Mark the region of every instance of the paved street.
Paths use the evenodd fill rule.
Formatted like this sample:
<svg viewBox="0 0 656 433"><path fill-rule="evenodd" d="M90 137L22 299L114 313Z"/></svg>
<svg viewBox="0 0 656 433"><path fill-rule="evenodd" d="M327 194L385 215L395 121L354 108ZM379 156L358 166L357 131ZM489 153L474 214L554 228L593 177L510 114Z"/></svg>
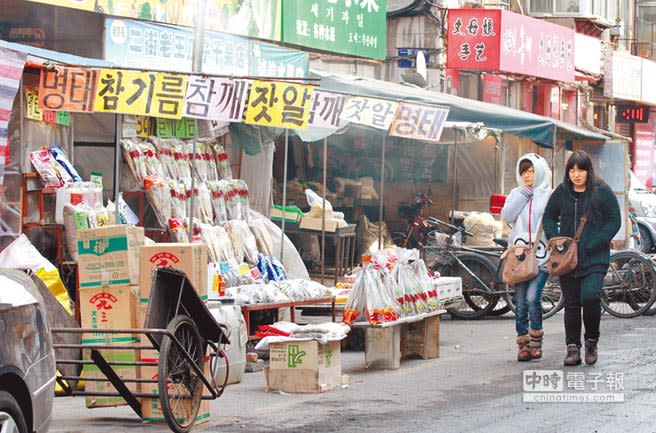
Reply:
<svg viewBox="0 0 656 433"><path fill-rule="evenodd" d="M349 378L347 387L320 394L302 394L266 393L263 372L246 374L242 383L230 386L220 400L212 402L211 422L193 427L192 432L306 433L317 432L487 432L613 432L656 433L656 345L655 318L617 319L604 315L598 365L563 368L564 336L561 313L545 322L545 356L541 362L521 363L514 362L515 352L512 316L481 321L461 321L443 320L441 328L441 357L433 360L405 360L398 371L365 371L363 352L344 352L342 366ZM168 431L165 425L144 425L127 407L87 410L82 398L60 398L55 401L55 418L50 431L56 433L133 431L138 432ZM522 403L522 372L526 369L563 369L564 392L586 392L597 398L604 392L624 393L625 403ZM580 383L584 391L574 390L576 376L571 373L583 373ZM606 380L621 385L612 390ZM595 379L598 389L593 390Z"/></svg>

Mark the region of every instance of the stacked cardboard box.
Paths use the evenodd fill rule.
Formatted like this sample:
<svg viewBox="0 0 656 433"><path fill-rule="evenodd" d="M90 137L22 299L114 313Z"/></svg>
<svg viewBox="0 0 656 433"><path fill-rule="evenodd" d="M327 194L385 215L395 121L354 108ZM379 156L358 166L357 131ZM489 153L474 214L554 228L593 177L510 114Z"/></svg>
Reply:
<svg viewBox="0 0 656 433"><path fill-rule="evenodd" d="M139 297L139 274L138 261L139 249L144 243L144 228L127 226L109 226L78 231L79 303L82 327L94 329L130 329L136 327L137 304ZM138 345L139 336L131 334L85 333L82 337L82 343L89 345ZM99 351L108 362L134 363L138 357L138 351L130 349L107 349ZM117 406L127 404L122 397L95 397L91 396L86 399L87 407ZM99 381L87 380L84 385L87 392L117 392L107 380ZM136 366L112 365L113 370L122 378L136 378ZM95 365L85 365L84 376L88 379L98 378L106 379ZM132 391L136 391L136 383L126 381L126 386ZM83 354L85 359L89 359L90 352L85 350Z"/></svg>

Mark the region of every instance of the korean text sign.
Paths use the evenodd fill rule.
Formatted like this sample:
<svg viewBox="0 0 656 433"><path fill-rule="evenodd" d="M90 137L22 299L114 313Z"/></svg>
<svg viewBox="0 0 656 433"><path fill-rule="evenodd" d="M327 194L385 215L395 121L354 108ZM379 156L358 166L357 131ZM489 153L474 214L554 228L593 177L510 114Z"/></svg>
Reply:
<svg viewBox="0 0 656 433"><path fill-rule="evenodd" d="M184 116L191 118L195 118L228 121L231 122L240 122L242 118L248 92L249 80L222 78L207 78L199 76L190 76L185 99L185 105Z"/></svg>
<svg viewBox="0 0 656 433"><path fill-rule="evenodd" d="M574 69L575 63L574 55L575 31L561 26L522 15L502 10L464 9L450 9L448 17L447 47L447 67L451 69L466 69L493 70L541 77L558 81L571 82L575 81Z"/></svg>
<svg viewBox="0 0 656 433"><path fill-rule="evenodd" d="M39 108L58 111L60 110L76 112L92 112L94 107L95 88L98 80L99 71L96 69L89 69L69 67L51 69L45 69L41 70L39 90L39 99L38 104Z"/></svg>
<svg viewBox="0 0 656 433"><path fill-rule="evenodd" d="M115 69L102 69L99 74L94 109L98 112L106 112L143 115L168 118L181 118L184 106L184 102L187 86L188 76L168 73L145 72Z"/></svg>
<svg viewBox="0 0 656 433"><path fill-rule="evenodd" d="M361 97L351 97L345 105L342 111L341 120L373 127L379 129L388 130L395 116L399 103L393 101L381 99Z"/></svg>
<svg viewBox="0 0 656 433"><path fill-rule="evenodd" d="M283 5L283 41L304 46L376 59L384 59L386 51L387 7L387 0L312 0L284 0Z"/></svg>
<svg viewBox="0 0 656 433"><path fill-rule="evenodd" d="M254 80L251 85L245 118L246 123L278 127L301 129L307 128L311 105L314 86L283 82Z"/></svg>
<svg viewBox="0 0 656 433"><path fill-rule="evenodd" d="M401 102L396 115L389 131L389 135L402 137L419 140L438 142L440 139L444 124L447 118L449 111L449 107L443 107Z"/></svg>
<svg viewBox="0 0 656 433"><path fill-rule="evenodd" d="M312 126L334 129L339 129L345 122L341 122L341 117L344 107L350 96L346 95L323 91L315 90L310 112L309 124Z"/></svg>

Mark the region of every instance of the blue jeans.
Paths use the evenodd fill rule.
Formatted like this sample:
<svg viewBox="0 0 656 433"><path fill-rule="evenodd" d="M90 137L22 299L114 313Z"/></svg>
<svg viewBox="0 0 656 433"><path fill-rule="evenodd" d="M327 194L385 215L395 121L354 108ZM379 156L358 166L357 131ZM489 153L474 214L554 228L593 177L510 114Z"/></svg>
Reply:
<svg viewBox="0 0 656 433"><path fill-rule="evenodd" d="M529 330L529 321L531 329L538 330L542 330L542 311L541 298L542 292L548 278L548 274L545 269L540 269L538 275L531 280L515 285L514 289L516 306L516 331L518 336L527 335Z"/></svg>

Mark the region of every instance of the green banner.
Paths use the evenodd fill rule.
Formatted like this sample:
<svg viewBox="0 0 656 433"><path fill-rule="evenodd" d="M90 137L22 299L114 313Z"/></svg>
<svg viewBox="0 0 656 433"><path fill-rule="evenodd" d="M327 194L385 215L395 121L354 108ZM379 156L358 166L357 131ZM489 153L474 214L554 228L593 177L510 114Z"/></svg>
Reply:
<svg viewBox="0 0 656 433"><path fill-rule="evenodd" d="M157 137L166 137L189 138L194 137L196 132L195 119L188 118L184 118L180 120L157 118L156 123Z"/></svg>
<svg viewBox="0 0 656 433"><path fill-rule="evenodd" d="M283 29L282 34L284 42L294 44L367 58L384 59L386 55L386 22L387 0L315 0L311 1L303 0L283 0Z"/></svg>

